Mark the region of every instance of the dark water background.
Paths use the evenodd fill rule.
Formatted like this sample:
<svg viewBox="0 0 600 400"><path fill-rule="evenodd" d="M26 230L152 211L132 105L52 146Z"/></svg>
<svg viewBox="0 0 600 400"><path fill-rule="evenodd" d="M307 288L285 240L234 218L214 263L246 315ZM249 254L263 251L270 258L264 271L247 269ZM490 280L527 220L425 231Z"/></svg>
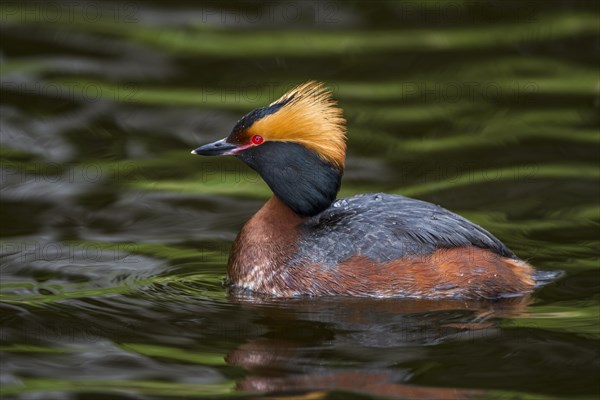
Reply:
<svg viewBox="0 0 600 400"><path fill-rule="evenodd" d="M600 395L599 257L599 11L597 2L552 1L196 2L2 2L1 9L1 272L1 378L3 398L48 399L250 398L327 399L415 398L596 399ZM347 114L350 149L341 196L370 191L399 193L437 203L462 214L487 228L522 257L544 271L565 271L562 277L526 298L493 303L341 299L266 300L228 297L222 285L229 245L245 220L269 197L268 187L252 172L234 159L205 159L188 154L197 145L226 136L239 116L276 98L288 88L311 78L327 82Z"/></svg>

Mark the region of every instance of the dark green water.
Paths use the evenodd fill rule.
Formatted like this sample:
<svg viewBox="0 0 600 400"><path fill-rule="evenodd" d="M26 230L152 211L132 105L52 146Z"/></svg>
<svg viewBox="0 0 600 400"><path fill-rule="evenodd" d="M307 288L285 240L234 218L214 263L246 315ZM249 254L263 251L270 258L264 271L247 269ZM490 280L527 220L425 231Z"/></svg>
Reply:
<svg viewBox="0 0 600 400"><path fill-rule="evenodd" d="M1 378L3 398L38 399L260 398L327 399L415 398L596 399L600 394L599 237L600 13L595 2L430 1L233 3L229 2L116 3L66 2L1 3L1 237L2 339ZM526 298L493 303L342 299L267 300L230 298L222 286L229 246L245 220L270 196L266 184L237 160L194 157L188 153L200 144L226 136L239 116L276 98L288 88L311 78L327 82L347 114L350 149L341 196L370 191L399 193L440 204L481 224L542 271L563 271L562 277Z"/></svg>

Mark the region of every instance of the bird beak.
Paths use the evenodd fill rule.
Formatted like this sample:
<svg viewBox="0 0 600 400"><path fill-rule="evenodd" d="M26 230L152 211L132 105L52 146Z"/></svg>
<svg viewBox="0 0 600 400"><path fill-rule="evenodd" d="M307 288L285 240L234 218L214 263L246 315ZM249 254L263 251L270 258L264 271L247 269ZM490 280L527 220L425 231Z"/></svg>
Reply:
<svg viewBox="0 0 600 400"><path fill-rule="evenodd" d="M191 153L197 155L211 156L222 155L226 155L233 154L233 151L239 146L226 142L226 139L221 139L221 140L208 144L202 146L192 151Z"/></svg>

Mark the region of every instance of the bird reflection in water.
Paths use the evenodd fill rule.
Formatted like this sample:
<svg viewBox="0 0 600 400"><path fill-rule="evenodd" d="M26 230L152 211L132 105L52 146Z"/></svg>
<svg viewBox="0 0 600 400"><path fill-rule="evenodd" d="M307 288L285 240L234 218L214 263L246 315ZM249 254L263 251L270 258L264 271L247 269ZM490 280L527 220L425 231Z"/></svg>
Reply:
<svg viewBox="0 0 600 400"><path fill-rule="evenodd" d="M485 395L484 390L422 386L408 383L416 372L403 366L424 359L435 350L434 345L446 342L471 341L500 335L497 319L507 317L514 318L524 314L531 301L530 296L510 298L496 301L420 300L394 299L316 298L277 300L233 293L232 300L260 316L261 323L266 329L265 333L249 339L227 355L226 360L229 364L244 368L249 374L237 383L238 390L253 392L291 394L303 393L302 398L324 398L332 391L350 392L395 398L424 399L464 399L479 398Z"/></svg>

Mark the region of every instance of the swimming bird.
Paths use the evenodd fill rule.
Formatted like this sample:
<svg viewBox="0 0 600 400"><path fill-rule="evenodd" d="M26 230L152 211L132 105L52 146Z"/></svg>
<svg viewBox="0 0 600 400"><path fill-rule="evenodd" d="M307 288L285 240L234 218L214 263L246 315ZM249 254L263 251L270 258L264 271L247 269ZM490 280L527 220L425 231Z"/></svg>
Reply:
<svg viewBox="0 0 600 400"><path fill-rule="evenodd" d="M228 263L227 281L233 289L277 297L314 296L357 296L380 297L486 299L520 295L530 292L535 285L532 266L520 259L499 240L483 228L454 213L434 204L402 196L379 193L363 194L336 200L344 170L346 150L346 120L331 93L322 83L310 81L292 89L268 106L253 110L240 119L226 138L197 148L191 153L204 156L233 155L257 171L273 192L273 196L244 226L233 243Z"/></svg>

